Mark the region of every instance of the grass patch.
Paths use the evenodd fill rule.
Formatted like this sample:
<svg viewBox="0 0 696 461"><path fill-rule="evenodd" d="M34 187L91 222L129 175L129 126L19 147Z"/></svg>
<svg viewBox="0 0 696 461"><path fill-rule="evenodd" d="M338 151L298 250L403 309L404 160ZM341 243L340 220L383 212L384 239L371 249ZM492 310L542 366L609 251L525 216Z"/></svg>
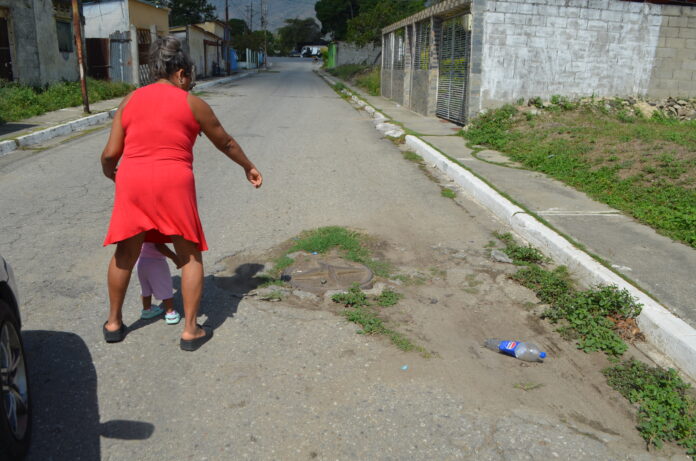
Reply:
<svg viewBox="0 0 696 461"><path fill-rule="evenodd" d="M456 198L456 193L454 190L444 187L441 190L441 196L452 199Z"/></svg>
<svg viewBox="0 0 696 461"><path fill-rule="evenodd" d="M423 162L423 158L419 155L411 151L406 151L404 152L403 153L403 157L407 160L419 164Z"/></svg>
<svg viewBox="0 0 696 461"><path fill-rule="evenodd" d="M342 252L342 256L347 259L365 265L371 269L376 276L388 277L391 269L390 265L386 262L373 259L370 251L367 245L367 238L363 235L357 232L349 230L343 227L334 226L320 228L302 233L296 242L286 253L291 253L297 251L315 252L323 254L333 248L337 248Z"/></svg>
<svg viewBox="0 0 696 461"><path fill-rule="evenodd" d="M327 72L337 77L350 82L364 89L372 96L380 96L381 76L380 68L377 66L373 67L357 64L347 64L331 69L327 69Z"/></svg>
<svg viewBox="0 0 696 461"><path fill-rule="evenodd" d="M528 169L542 172L586 193L591 197L610 206L623 211L667 236L696 248L696 120L680 121L659 116L649 119L626 112L606 110L606 103L582 106L557 98L553 106L533 116L526 110L520 110L510 105L486 113L476 118L462 135L475 144L489 147L505 153Z"/></svg>
<svg viewBox="0 0 696 461"><path fill-rule="evenodd" d="M609 384L632 403L639 405L638 414L638 430L649 445L661 448L664 442L675 442L686 449L689 456L696 457L696 400L688 392L691 386L684 382L673 369L666 370L658 367L651 367L634 359L603 370Z"/></svg>
<svg viewBox="0 0 696 461"><path fill-rule="evenodd" d="M82 105L81 87L79 82L62 82L43 87L33 87L11 82L0 82L0 119L9 122L17 121L48 112L64 108ZM124 96L135 89L132 85L121 82L109 82L88 78L87 86L90 103Z"/></svg>
<svg viewBox="0 0 696 461"><path fill-rule="evenodd" d="M516 244L509 234L499 234L506 246L506 252L515 263L526 265L510 277L524 286L533 290L541 301L551 306L541 315L554 323L562 323L558 330L566 339L575 339L577 347L585 352L602 351L611 356L622 355L627 349L627 345L618 332L618 326L634 323L642 308L628 291L614 286L599 286L584 290L576 290L566 268L562 266L552 269L547 269L535 262L524 261L516 259ZM624 334L631 340L633 334L629 328ZM521 256L527 257L530 252L524 251Z"/></svg>

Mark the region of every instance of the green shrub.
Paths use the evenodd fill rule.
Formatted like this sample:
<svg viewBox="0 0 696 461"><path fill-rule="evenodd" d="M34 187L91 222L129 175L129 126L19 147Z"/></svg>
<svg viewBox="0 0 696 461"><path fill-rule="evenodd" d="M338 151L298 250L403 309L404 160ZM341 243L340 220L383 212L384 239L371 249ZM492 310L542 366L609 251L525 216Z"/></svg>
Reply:
<svg viewBox="0 0 696 461"><path fill-rule="evenodd" d="M0 118L6 121L17 121L48 112L68 107L80 106L82 102L82 96L80 82L68 82L64 81L44 87L32 87L11 82L0 83ZM88 78L87 84L89 103L124 96L134 89L132 85L121 82L109 82Z"/></svg>

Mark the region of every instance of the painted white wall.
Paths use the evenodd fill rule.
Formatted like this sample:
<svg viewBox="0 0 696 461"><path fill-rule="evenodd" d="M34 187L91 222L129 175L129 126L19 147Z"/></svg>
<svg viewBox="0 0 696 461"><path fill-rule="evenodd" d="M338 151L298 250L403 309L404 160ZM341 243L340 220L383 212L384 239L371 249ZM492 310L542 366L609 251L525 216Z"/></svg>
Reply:
<svg viewBox="0 0 696 461"><path fill-rule="evenodd" d="M85 38L109 38L110 34L116 31L129 31L129 21L128 2L124 0L113 0L96 3L83 4L83 12L85 19Z"/></svg>

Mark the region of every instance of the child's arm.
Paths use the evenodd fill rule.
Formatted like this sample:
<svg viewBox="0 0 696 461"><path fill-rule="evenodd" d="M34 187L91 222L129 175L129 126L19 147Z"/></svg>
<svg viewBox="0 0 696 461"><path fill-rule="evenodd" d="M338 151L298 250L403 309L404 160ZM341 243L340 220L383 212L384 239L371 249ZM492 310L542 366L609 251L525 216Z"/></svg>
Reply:
<svg viewBox="0 0 696 461"><path fill-rule="evenodd" d="M155 246L159 252L174 262L177 268L180 268L181 266L180 260L177 254L172 251L166 244L156 243Z"/></svg>

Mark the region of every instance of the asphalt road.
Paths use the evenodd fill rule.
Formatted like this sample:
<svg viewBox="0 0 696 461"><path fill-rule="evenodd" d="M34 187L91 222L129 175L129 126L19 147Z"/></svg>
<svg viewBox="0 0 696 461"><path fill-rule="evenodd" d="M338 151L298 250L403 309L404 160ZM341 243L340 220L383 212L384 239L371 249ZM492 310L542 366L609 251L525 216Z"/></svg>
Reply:
<svg viewBox="0 0 696 461"><path fill-rule="evenodd" d="M138 322L140 305L136 278L128 292L124 316L132 331L121 345L105 345L100 330L106 315L106 269L112 250L101 246L108 223L113 196L113 183L102 177L98 159L109 132L103 130L31 155L16 156L0 162L0 252L14 266L21 294L24 335L31 373L35 416L31 460L438 459L653 459L633 428L632 409L600 380L603 357L585 355L559 340L550 329L529 322L521 305L534 297L505 278L505 270L483 257L492 231L505 229L476 204L461 196L457 202L441 197L439 187L413 164L402 159L398 147L380 138L365 114L355 110L313 73L311 62L278 59L273 68L202 94L266 177L263 188L256 190L246 183L241 171L203 138L196 143L194 164L201 217L211 249L205 256L207 270L201 320L216 327L215 338L195 354L178 351L180 327ZM225 288L221 261L228 256L260 254L305 230L329 224L356 227L388 243L399 264L425 271L434 265L449 273L448 281L423 286L424 305L414 302L406 307L403 327L439 357L428 359L398 351L384 340L357 335L355 326L329 311L234 297ZM555 356L544 364L528 366L479 349L480 339L493 335L534 334ZM513 389L512 384L527 379L545 384L537 393ZM480 277L474 290L471 277Z"/></svg>

